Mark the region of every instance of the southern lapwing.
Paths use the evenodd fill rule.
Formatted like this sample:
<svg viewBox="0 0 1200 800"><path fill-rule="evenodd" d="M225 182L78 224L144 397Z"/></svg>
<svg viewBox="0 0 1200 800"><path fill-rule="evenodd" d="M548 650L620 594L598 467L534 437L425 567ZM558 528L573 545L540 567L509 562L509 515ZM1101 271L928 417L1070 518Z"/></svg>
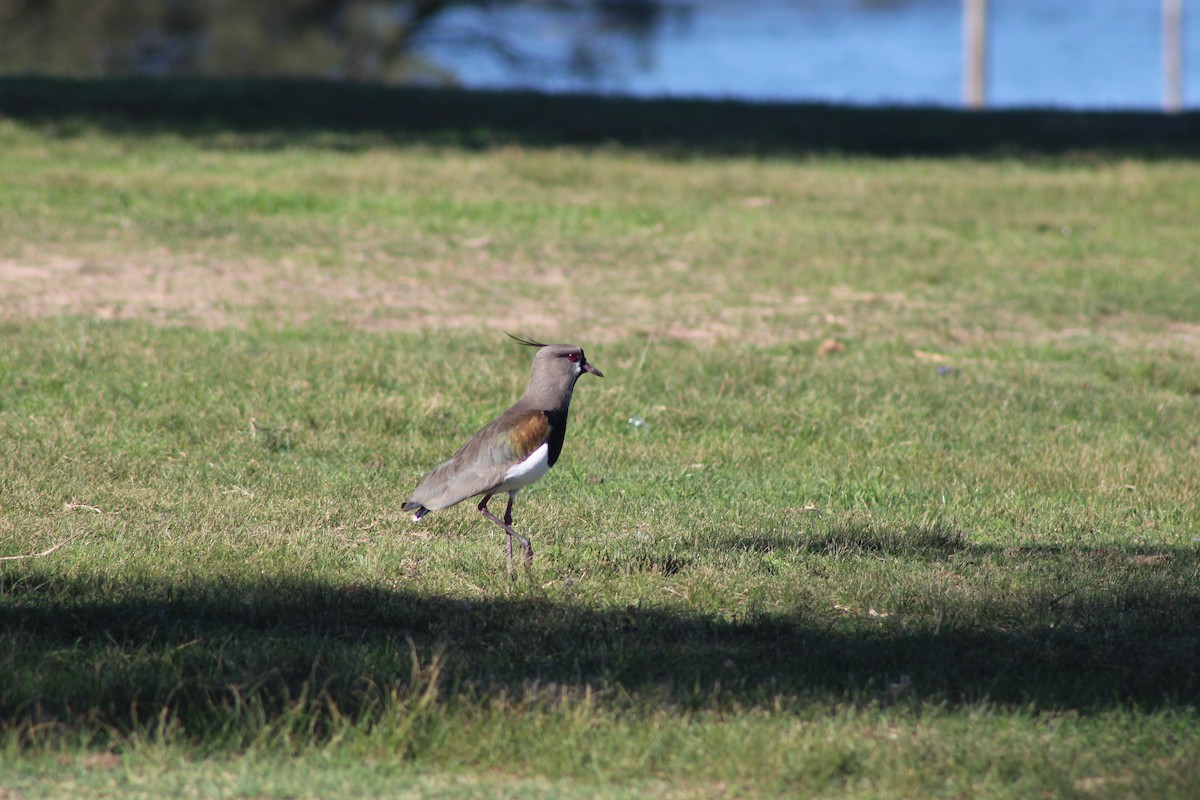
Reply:
<svg viewBox="0 0 1200 800"><path fill-rule="evenodd" d="M532 564L533 550L529 540L512 527L512 510L515 496L520 489L537 481L556 463L564 442L570 401L576 381L585 371L602 378L603 374L588 362L581 348L566 344L548 345L530 340L511 337L522 344L538 348L533 361L530 380L522 396L513 406L474 434L451 458L435 467L403 504L402 509L413 512L413 521L419 520L427 513L449 507L467 498L482 495L478 508L485 518L503 527L507 536L509 563L512 559L514 537L522 544L526 564ZM505 492L509 495L503 521L487 508L492 496Z"/></svg>

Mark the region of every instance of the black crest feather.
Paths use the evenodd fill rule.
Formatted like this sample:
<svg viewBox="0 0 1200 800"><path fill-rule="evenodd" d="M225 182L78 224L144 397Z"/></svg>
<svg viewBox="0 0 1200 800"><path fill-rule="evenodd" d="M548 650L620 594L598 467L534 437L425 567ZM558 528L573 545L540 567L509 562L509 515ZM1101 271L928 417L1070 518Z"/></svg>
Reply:
<svg viewBox="0 0 1200 800"><path fill-rule="evenodd" d="M510 333L506 332L507 335L515 341L523 345L540 348L548 346L546 344L530 339L517 337Z"/></svg>

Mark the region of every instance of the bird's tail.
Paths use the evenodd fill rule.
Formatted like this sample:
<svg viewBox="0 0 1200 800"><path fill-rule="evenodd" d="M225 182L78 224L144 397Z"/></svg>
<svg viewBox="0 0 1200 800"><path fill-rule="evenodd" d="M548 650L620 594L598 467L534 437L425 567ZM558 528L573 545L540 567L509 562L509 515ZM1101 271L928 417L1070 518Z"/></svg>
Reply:
<svg viewBox="0 0 1200 800"><path fill-rule="evenodd" d="M413 522L419 521L422 517L430 512L430 510L421 504L413 502L407 502L402 505L402 511L413 511Z"/></svg>

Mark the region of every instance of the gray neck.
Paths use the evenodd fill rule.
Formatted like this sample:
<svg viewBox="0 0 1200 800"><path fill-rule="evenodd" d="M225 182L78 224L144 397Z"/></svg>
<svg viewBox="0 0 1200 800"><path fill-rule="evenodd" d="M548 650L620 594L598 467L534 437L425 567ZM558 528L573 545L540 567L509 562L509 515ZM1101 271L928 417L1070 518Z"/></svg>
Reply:
<svg viewBox="0 0 1200 800"><path fill-rule="evenodd" d="M548 411L567 411L576 381L580 373L560 369L550 370L534 369L529 383L519 402L525 407Z"/></svg>

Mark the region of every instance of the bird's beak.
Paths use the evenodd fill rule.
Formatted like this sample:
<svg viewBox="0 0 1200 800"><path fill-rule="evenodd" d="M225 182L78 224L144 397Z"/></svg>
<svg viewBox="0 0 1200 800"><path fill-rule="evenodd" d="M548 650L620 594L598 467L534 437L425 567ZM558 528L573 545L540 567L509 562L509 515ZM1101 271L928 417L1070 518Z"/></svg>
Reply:
<svg viewBox="0 0 1200 800"><path fill-rule="evenodd" d="M593 374L598 377L603 378L603 373L601 372L592 365L585 361L582 365L582 370Z"/></svg>

